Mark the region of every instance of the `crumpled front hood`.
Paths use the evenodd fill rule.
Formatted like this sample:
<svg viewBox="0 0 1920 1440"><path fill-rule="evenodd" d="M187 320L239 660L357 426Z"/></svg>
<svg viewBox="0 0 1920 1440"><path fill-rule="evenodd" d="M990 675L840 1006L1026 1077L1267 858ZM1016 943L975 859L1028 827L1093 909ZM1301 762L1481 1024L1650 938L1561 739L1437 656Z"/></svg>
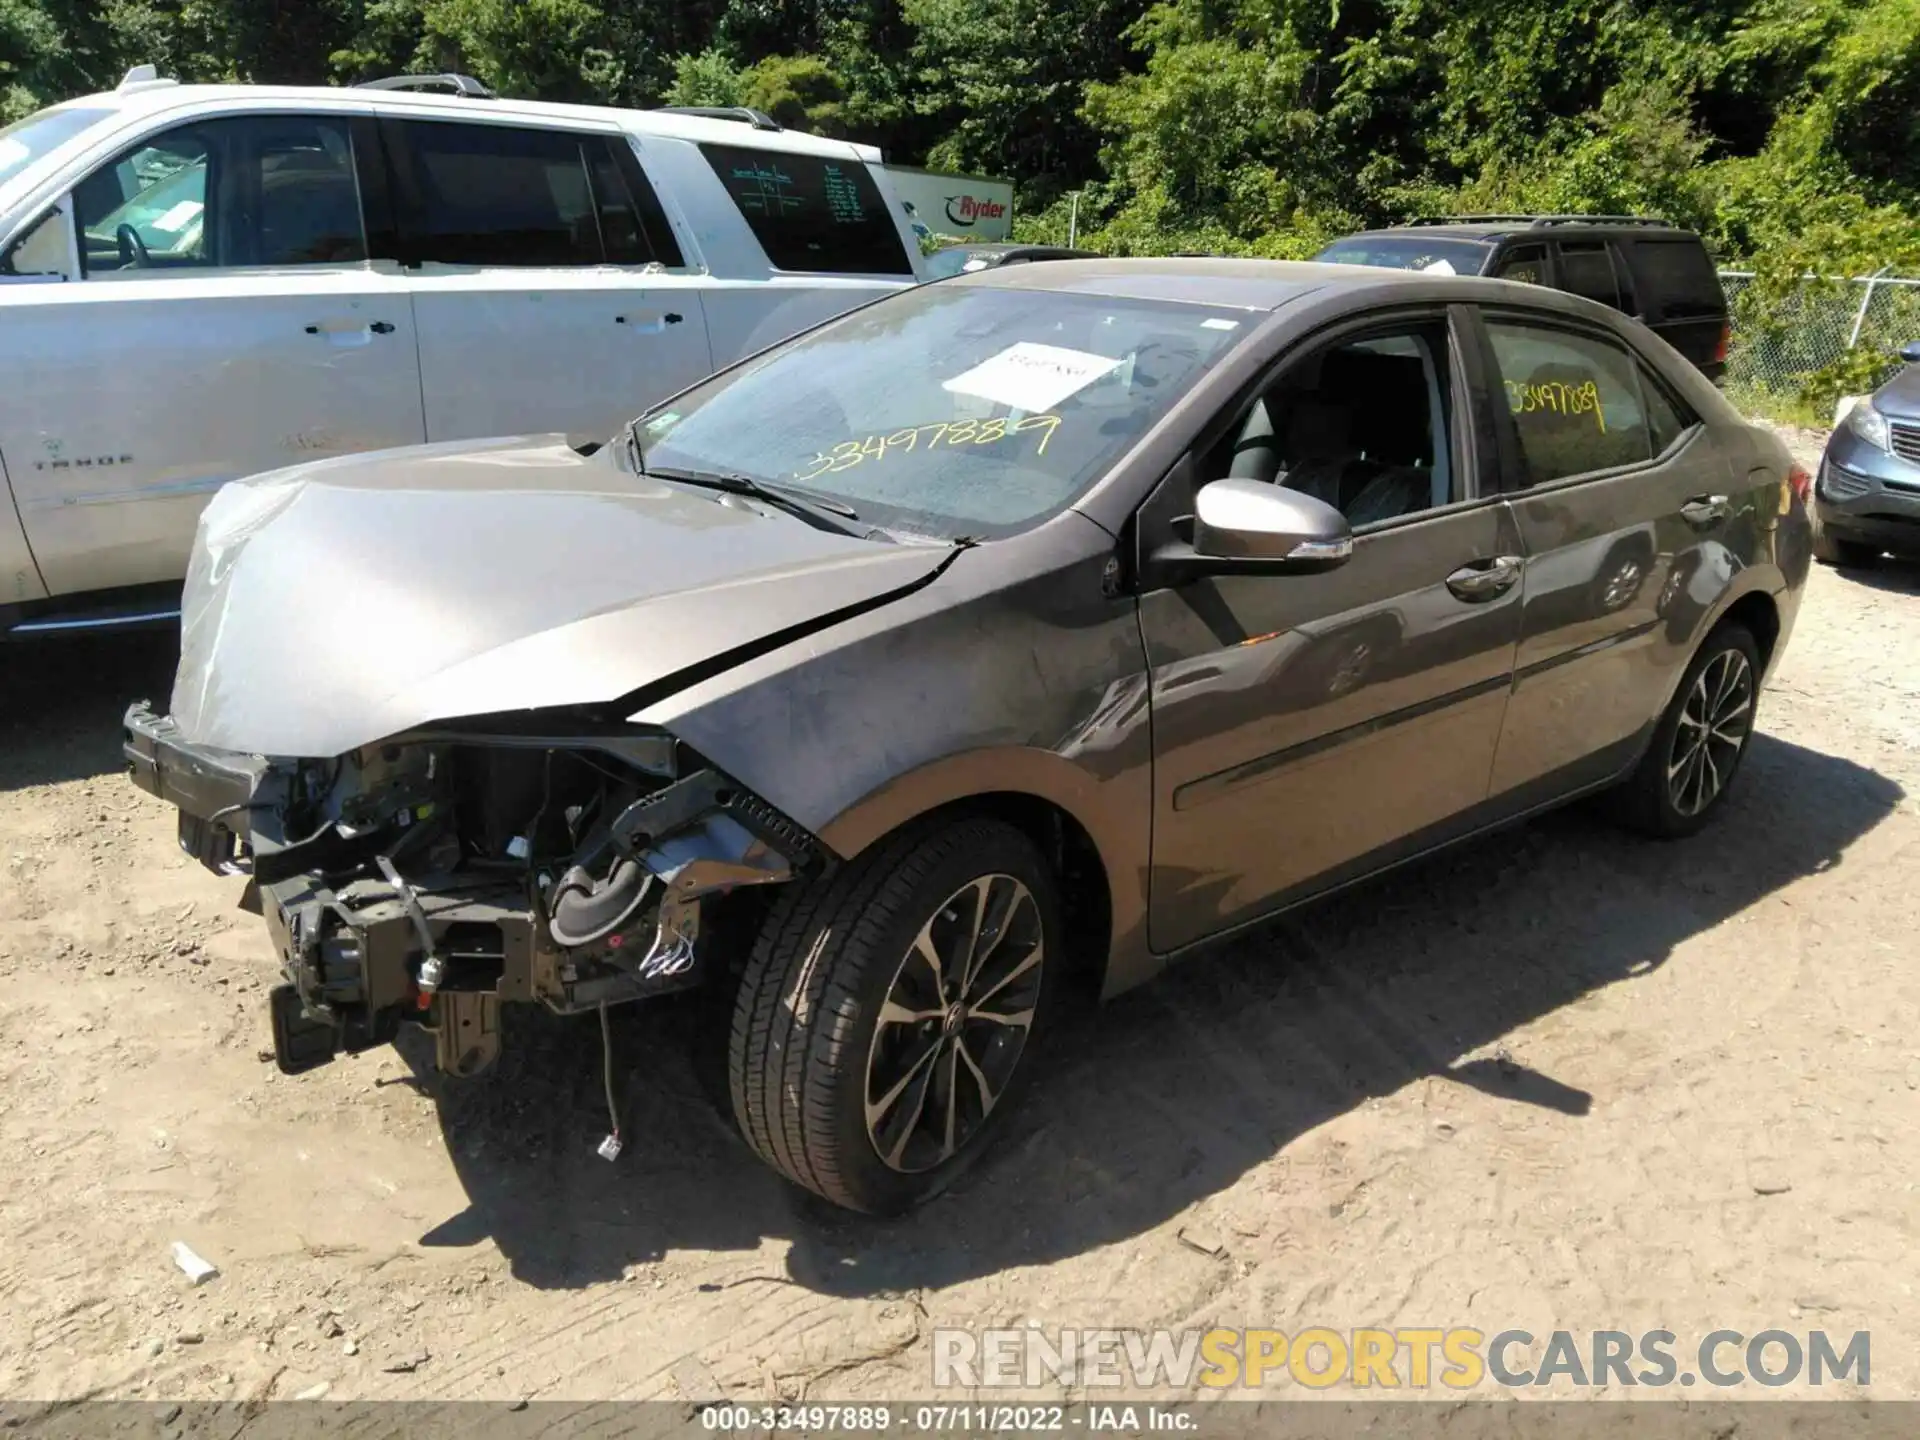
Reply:
<svg viewBox="0 0 1920 1440"><path fill-rule="evenodd" d="M791 518L624 472L607 452L585 458L554 437L428 446L318 462L227 484L204 511L185 588L181 659L171 703L183 739L224 749L286 757L328 758L410 728L457 717L609 701L746 645L919 585L939 570L950 549L845 538Z"/></svg>

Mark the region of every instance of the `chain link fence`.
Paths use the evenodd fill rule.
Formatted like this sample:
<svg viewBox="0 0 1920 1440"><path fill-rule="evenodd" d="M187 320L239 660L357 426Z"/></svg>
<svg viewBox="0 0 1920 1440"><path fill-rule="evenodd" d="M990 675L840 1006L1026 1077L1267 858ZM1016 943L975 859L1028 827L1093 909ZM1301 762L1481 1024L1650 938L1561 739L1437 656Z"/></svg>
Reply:
<svg viewBox="0 0 1920 1440"><path fill-rule="evenodd" d="M1755 285L1752 271L1722 270L1720 276L1732 317L1732 339L1728 357L1727 388L1763 408L1820 410L1841 394L1867 393L1885 381L1900 366L1899 347L1920 338L1920 279L1885 275L1852 278L1807 276L1795 290L1768 300Z"/></svg>

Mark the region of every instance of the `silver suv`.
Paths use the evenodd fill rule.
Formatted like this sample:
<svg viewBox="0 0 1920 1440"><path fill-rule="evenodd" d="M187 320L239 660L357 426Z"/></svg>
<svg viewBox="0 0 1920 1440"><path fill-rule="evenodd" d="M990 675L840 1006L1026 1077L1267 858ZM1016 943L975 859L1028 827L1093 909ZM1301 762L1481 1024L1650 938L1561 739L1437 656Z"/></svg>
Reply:
<svg viewBox="0 0 1920 1440"><path fill-rule="evenodd" d="M140 67L117 90L46 109L0 131L0 460L12 503L0 503L0 637L172 617L200 509L225 481L299 462L403 445L542 431L605 441L629 416L742 356L920 278L921 261L875 148L788 131L757 111L649 112L501 100L465 76L415 77L350 89L180 85Z"/></svg>

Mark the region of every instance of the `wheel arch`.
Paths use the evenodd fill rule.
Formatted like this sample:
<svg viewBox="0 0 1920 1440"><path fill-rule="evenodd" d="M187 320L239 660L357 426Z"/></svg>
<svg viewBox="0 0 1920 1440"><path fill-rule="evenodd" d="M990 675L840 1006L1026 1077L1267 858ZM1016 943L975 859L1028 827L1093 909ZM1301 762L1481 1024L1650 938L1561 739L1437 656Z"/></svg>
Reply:
<svg viewBox="0 0 1920 1440"><path fill-rule="evenodd" d="M897 778L849 807L819 831L821 840L840 857L849 860L905 829L946 817L986 814L1010 824L1033 841L1052 866L1060 887L1075 993L1089 999L1117 988L1114 957L1144 946L1149 794L1143 785L1138 808L1130 817L1095 777L1054 753L1026 747L949 756Z"/></svg>
<svg viewBox="0 0 1920 1440"><path fill-rule="evenodd" d="M1760 653L1762 676L1769 673L1781 637L1782 619L1779 606L1772 593L1764 589L1754 589L1738 597L1719 614L1707 629L1701 640L1728 622L1740 623L1752 634Z"/></svg>

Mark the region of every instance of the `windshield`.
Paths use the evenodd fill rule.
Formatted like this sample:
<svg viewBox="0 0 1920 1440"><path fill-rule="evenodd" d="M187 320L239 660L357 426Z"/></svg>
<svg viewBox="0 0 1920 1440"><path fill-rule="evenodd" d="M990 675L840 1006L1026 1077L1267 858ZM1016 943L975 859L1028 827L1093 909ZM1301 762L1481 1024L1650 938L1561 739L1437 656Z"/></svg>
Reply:
<svg viewBox="0 0 1920 1440"><path fill-rule="evenodd" d="M856 509L862 521L951 540L1012 534L1068 506L1254 324L1247 310L1041 291L939 285L906 291L810 333L678 398L638 427L647 469L725 472L837 499Z"/></svg>
<svg viewBox="0 0 1920 1440"><path fill-rule="evenodd" d="M1358 236L1336 242L1315 256L1317 261L1449 274L1479 275L1492 246L1486 242L1454 237L1415 234L1384 236Z"/></svg>
<svg viewBox="0 0 1920 1440"><path fill-rule="evenodd" d="M4 184L33 163L114 113L111 109L76 107L57 107L38 111L0 130L0 184Z"/></svg>

